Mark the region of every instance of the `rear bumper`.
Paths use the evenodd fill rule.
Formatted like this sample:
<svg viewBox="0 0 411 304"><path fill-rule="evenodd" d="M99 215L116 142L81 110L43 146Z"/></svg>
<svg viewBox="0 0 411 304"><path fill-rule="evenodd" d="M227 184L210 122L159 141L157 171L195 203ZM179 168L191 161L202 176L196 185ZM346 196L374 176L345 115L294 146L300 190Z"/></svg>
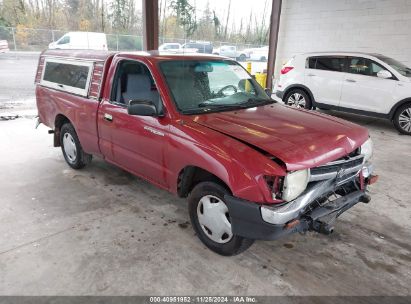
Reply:
<svg viewBox="0 0 411 304"><path fill-rule="evenodd" d="M279 208L265 206L230 196L225 196L225 201L228 207L230 216L233 233L246 238L264 240L274 240L297 232L314 231L321 233L328 234L332 232L335 220L344 212L351 208L360 202L368 203L371 199L366 193L366 188L360 189L358 177L341 186L334 183L327 184L321 188L324 192L317 192L315 196L311 196L310 191L300 197L311 200L291 215L286 213L287 211L284 207L293 203L291 202ZM343 193L345 194L333 200L319 203L329 192L336 193Z"/></svg>

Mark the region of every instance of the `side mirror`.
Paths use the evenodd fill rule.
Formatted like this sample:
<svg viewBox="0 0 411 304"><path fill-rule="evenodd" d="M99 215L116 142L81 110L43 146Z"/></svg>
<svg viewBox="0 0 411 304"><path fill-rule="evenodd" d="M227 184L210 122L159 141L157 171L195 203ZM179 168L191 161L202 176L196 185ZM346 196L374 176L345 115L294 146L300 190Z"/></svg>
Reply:
<svg viewBox="0 0 411 304"><path fill-rule="evenodd" d="M392 78L393 75L387 70L382 70L377 73L377 77L381 78L386 79Z"/></svg>
<svg viewBox="0 0 411 304"><path fill-rule="evenodd" d="M272 90L268 88L265 88L264 90L267 95L271 97L272 93Z"/></svg>
<svg viewBox="0 0 411 304"><path fill-rule="evenodd" d="M156 107L152 101L144 100L131 100L128 106L128 114L130 115L145 116L158 116L158 112Z"/></svg>

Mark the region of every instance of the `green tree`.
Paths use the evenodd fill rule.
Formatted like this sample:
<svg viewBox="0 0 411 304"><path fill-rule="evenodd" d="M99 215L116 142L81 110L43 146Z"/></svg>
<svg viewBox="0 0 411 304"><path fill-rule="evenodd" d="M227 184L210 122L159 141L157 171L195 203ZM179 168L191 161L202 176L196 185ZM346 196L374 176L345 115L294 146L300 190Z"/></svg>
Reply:
<svg viewBox="0 0 411 304"><path fill-rule="evenodd" d="M177 17L178 23L179 25L183 27L184 30L187 37L191 37L197 28L197 23L195 17L195 8L190 4L188 0L172 0L170 3L170 7L173 13L175 13Z"/></svg>
<svg viewBox="0 0 411 304"><path fill-rule="evenodd" d="M112 25L113 29L123 31L127 29L128 29L128 13L130 9L129 1L125 0L115 0L111 2L110 8L112 12L110 15Z"/></svg>
<svg viewBox="0 0 411 304"><path fill-rule="evenodd" d="M195 35L196 38L207 40L213 40L215 36L215 32L213 18L213 14L210 8L208 0L205 9L201 17L197 23L197 29Z"/></svg>
<svg viewBox="0 0 411 304"><path fill-rule="evenodd" d="M221 38L221 23L214 9L213 11L213 20L215 32L215 36L219 38L220 36Z"/></svg>

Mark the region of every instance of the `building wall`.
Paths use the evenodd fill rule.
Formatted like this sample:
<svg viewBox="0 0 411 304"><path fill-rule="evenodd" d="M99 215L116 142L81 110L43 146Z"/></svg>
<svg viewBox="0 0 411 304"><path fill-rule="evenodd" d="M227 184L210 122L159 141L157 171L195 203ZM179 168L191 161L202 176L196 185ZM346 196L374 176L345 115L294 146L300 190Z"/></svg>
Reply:
<svg viewBox="0 0 411 304"><path fill-rule="evenodd" d="M280 25L279 41L277 50L276 75L287 60L296 54L314 51L349 51L372 52L380 53L395 58L411 67L411 0L283 0Z"/></svg>

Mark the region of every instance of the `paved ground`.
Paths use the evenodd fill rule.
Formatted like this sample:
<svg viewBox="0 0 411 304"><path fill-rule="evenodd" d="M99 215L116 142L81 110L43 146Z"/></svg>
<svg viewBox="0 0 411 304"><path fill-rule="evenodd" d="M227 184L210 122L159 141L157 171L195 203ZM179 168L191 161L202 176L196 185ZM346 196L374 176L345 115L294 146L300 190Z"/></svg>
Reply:
<svg viewBox="0 0 411 304"><path fill-rule="evenodd" d="M0 112L9 111L14 111L17 109L28 109L33 108L35 104L34 95L34 78L37 66L37 54L31 54L23 56L21 55L16 56L12 53L5 53L0 55Z"/></svg>
<svg viewBox="0 0 411 304"><path fill-rule="evenodd" d="M311 233L305 236L296 235L288 239L270 242L258 242L242 255L229 258L219 256L206 249L195 236L188 220L186 202L96 158L85 170L74 171L65 164L59 149L51 148L52 140L45 127L33 129L34 119L22 118L11 121L0 121L0 234L0 294L70 295L87 294L113 295L127 294L197 294L310 295L365 295L410 294L411 267L410 222L411 209L409 195L411 164L410 138L397 135L388 124L378 121L370 121L351 116L343 116L348 119L368 123L376 144L375 163L381 178L380 183L372 189L373 202L368 205L361 204L342 216L333 235L328 237Z"/></svg>
<svg viewBox="0 0 411 304"><path fill-rule="evenodd" d="M319 295L411 295L411 202L409 189L411 184L411 137L398 135L388 122L351 115L337 114L341 117L368 126L376 146L374 160L381 181L370 190L374 200L368 205L360 204L342 216L333 235L329 237L312 233L272 242L256 242L246 253L230 258L218 256L204 247L196 237L189 223L186 202L98 159L94 159L90 166L80 171L72 170L66 165L59 149L52 147L52 137L42 125L35 131L33 118L29 116L9 121L0 121L0 295L106 295L177 294ZM17 94L11 90L7 94ZM0 84L4 89L3 78Z"/></svg>

